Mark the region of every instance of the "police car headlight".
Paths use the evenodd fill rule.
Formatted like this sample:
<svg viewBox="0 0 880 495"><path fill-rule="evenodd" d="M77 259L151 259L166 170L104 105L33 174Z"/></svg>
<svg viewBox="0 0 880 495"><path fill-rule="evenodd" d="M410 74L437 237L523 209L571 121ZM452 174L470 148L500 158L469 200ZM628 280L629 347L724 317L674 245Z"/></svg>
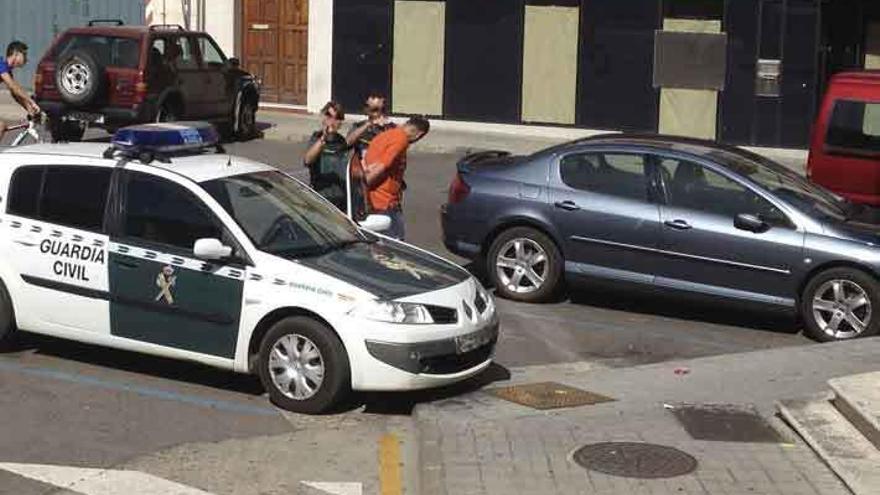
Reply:
<svg viewBox="0 0 880 495"><path fill-rule="evenodd" d="M391 323L406 324L430 324L435 322L425 306L420 304L393 301L373 300L360 305L349 312L350 317L363 318L375 321Z"/></svg>

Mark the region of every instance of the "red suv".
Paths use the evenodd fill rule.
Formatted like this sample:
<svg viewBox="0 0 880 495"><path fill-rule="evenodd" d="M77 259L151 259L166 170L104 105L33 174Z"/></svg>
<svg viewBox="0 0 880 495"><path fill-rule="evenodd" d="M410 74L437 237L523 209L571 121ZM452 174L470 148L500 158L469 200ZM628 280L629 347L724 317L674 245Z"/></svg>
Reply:
<svg viewBox="0 0 880 495"><path fill-rule="evenodd" d="M876 206L880 206L880 71L842 72L833 77L826 92L817 121L814 125L806 174L813 181L854 202Z"/></svg>
<svg viewBox="0 0 880 495"><path fill-rule="evenodd" d="M52 136L55 141L75 141L81 139L87 126L103 127L111 132L125 125L155 121L204 120L213 122L230 137L246 138L255 134L259 92L258 82L252 75L240 69L238 59L226 57L209 34L185 30L179 26L124 26L121 21L109 21L116 25L103 25L108 21L91 21L87 27L69 29L58 37L39 62L35 76L36 101L49 117Z"/></svg>

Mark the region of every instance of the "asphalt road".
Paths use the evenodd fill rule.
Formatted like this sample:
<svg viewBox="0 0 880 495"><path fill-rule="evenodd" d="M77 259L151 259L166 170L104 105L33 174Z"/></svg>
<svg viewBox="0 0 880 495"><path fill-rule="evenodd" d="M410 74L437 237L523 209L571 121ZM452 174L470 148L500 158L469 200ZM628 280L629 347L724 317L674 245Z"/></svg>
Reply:
<svg viewBox="0 0 880 495"><path fill-rule="evenodd" d="M313 418L283 414L269 406L256 379L180 362L61 341L40 336L22 335L11 347L0 352L0 410L5 420L0 425L0 461L100 468L135 469L214 493L315 493L300 481L350 481L364 484L364 493L376 493L381 482L379 466L387 464L387 439L399 442L403 481L406 485L414 468L411 426L406 418L415 403L451 395L506 376L507 368L586 360L609 366L623 366L784 346L811 344L797 333L797 324L788 316L693 302L660 295L593 287L573 290L565 301L544 305L525 305L501 300L502 334L495 367L479 380L452 389L406 394L370 394L359 396L335 415ZM455 155L420 153L416 147L410 155L407 177L409 188L405 209L409 241L463 263L443 249L438 215L455 162ZM232 153L264 161L305 177L300 161L303 143L258 140L228 146ZM21 495L47 493L51 485L5 471L0 463L0 493Z"/></svg>

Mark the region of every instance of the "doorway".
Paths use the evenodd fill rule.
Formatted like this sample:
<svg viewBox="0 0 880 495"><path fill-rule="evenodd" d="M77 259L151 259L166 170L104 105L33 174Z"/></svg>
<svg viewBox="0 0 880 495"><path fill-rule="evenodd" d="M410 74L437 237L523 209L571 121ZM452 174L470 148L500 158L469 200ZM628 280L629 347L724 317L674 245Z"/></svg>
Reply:
<svg viewBox="0 0 880 495"><path fill-rule="evenodd" d="M272 102L299 105L306 105L307 92L308 25L308 0L244 0L243 67L262 80L261 101Z"/></svg>

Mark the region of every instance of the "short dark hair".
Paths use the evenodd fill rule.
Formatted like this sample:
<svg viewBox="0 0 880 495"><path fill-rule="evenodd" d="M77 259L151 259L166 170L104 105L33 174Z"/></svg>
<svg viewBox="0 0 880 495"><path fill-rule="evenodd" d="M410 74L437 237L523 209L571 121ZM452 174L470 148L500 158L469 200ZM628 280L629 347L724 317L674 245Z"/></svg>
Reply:
<svg viewBox="0 0 880 495"><path fill-rule="evenodd" d="M344 120L345 116L344 108L341 103L334 101L328 101L323 107L321 111L322 115L326 113L329 109L333 109L336 115L339 120Z"/></svg>
<svg viewBox="0 0 880 495"><path fill-rule="evenodd" d="M380 99L387 100L387 99L386 95L382 92L377 90L372 90L367 93L366 99L376 98Z"/></svg>
<svg viewBox="0 0 880 495"><path fill-rule="evenodd" d="M25 54L28 50L28 46L24 42L16 40L8 44L6 50L6 56L9 57L16 53L20 53Z"/></svg>
<svg viewBox="0 0 880 495"><path fill-rule="evenodd" d="M430 123L427 118L420 116L412 116L407 122L408 125L411 125L423 133L426 134L430 131Z"/></svg>

